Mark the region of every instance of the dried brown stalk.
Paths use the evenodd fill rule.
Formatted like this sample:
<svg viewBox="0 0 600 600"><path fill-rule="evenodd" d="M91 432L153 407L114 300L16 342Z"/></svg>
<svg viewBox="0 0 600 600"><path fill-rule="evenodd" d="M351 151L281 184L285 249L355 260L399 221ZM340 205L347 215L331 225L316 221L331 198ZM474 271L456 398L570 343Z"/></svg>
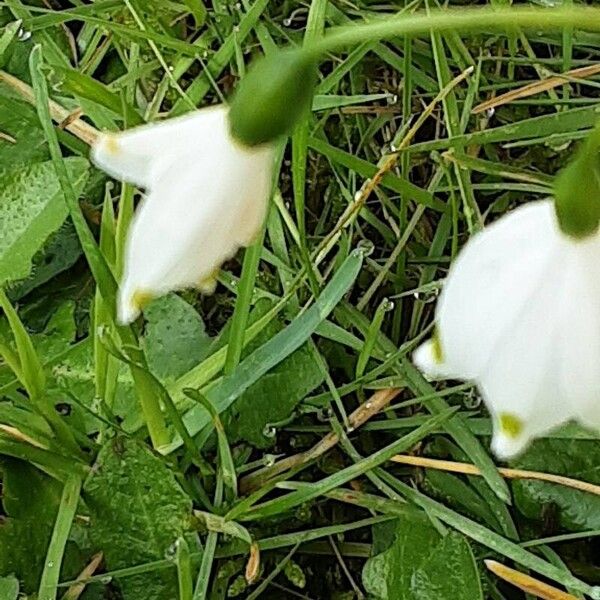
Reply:
<svg viewBox="0 0 600 600"><path fill-rule="evenodd" d="M493 573L504 580L525 592L543 600L579 600L574 596L560 590L550 585L514 569L508 567L494 560L485 560L486 567Z"/></svg>
<svg viewBox="0 0 600 600"><path fill-rule="evenodd" d="M600 496L600 486L579 480L559 475L526 470L507 468L498 468L498 472L504 477L510 479L529 479L543 481L561 485ZM404 455L397 455L390 459L394 462L418 467L429 468L456 473L481 476L481 472L476 466L469 463L457 462L416 456Z"/></svg>
<svg viewBox="0 0 600 600"><path fill-rule="evenodd" d="M497 96L480 104L473 108L472 113L477 114L490 110L509 103L515 100L525 98L546 91L553 89L565 83L574 79L583 79L594 75L600 73L600 64L595 64L571 70L562 74L553 76L546 79L528 84L522 87Z"/></svg>
<svg viewBox="0 0 600 600"><path fill-rule="evenodd" d="M270 466L256 471L244 477L240 482L240 491L246 493L260 487L267 481L288 470L315 460L339 443L339 437L335 432L331 432L310 449L306 451L286 458ZM350 426L355 430L386 407L400 392L400 388L390 388L375 392L369 399L358 407L349 417Z"/></svg>
<svg viewBox="0 0 600 600"><path fill-rule="evenodd" d="M74 121L72 115L73 113L54 101L50 100L49 105L50 112L52 119L81 140L90 145L94 143L99 134L98 130L78 117ZM35 104L35 99L33 89L27 84L6 72L0 70L0 82L4 82L29 103Z"/></svg>

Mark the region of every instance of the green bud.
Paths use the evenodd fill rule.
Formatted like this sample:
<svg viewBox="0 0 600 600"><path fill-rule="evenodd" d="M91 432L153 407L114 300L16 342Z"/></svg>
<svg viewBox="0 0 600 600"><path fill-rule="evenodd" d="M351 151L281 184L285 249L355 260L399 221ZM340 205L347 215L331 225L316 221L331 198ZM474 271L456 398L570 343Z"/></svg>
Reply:
<svg viewBox="0 0 600 600"><path fill-rule="evenodd" d="M274 53L257 61L240 83L229 110L232 136L246 146L253 146L270 142L281 136L289 134L298 121L311 107L317 72L315 59L308 53L301 50L287 50Z"/></svg>
<svg viewBox="0 0 600 600"><path fill-rule="evenodd" d="M596 233L600 224L600 124L581 145L571 163L557 175L555 182L555 209L561 230L566 234L577 239L582 239Z"/></svg>

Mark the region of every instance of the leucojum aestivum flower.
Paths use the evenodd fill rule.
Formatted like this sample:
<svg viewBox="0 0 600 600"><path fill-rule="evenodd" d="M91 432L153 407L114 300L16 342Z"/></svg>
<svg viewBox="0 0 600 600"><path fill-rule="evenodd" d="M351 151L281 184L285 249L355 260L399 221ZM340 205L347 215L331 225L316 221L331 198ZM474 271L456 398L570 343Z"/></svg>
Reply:
<svg viewBox="0 0 600 600"><path fill-rule="evenodd" d="M218 269L241 247L251 245L260 231L267 211L277 139L287 133L312 96L313 62L297 52L282 52L273 61L263 61L244 80L231 106L224 104L199 110L179 117L117 133L101 134L92 149L92 158L97 165L112 176L143 188L145 193L128 232L123 277L120 283L117 312L120 323L127 324L136 319L147 302L170 291L195 287L205 294L214 291Z"/></svg>
<svg viewBox="0 0 600 600"><path fill-rule="evenodd" d="M532 440L571 420L593 429L600 429L600 201L600 128L596 128L573 161L556 179L554 199L527 203L499 219L469 240L451 267L438 302L433 337L415 351L414 362L431 378L468 380L476 384L493 419L492 449L498 457L508 459L522 452Z"/></svg>

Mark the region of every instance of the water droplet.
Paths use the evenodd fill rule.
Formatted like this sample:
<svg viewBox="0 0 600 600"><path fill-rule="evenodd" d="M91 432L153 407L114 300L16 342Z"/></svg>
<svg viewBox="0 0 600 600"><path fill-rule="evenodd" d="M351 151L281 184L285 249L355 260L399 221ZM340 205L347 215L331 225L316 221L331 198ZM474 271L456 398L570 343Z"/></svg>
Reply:
<svg viewBox="0 0 600 600"><path fill-rule="evenodd" d="M415 299L424 303L429 303L434 302L439 294L439 288L432 288L434 289L429 289L417 291L413 292L413 296Z"/></svg>
<svg viewBox="0 0 600 600"><path fill-rule="evenodd" d="M472 389L465 397L463 402L465 407L468 409L475 409L479 407L482 403L482 399L479 395L475 389Z"/></svg>
<svg viewBox="0 0 600 600"><path fill-rule="evenodd" d="M174 70L174 65L173 67L172 65L168 67L168 70L171 72L175 71Z"/></svg>
<svg viewBox="0 0 600 600"><path fill-rule="evenodd" d="M165 559L170 560L174 560L176 556L177 552L178 545L178 541L177 540L173 543L165 550L164 555Z"/></svg>
<svg viewBox="0 0 600 600"><path fill-rule="evenodd" d="M374 243L369 240L360 240L357 245L356 251L364 257L369 256L373 252L374 248Z"/></svg>
<svg viewBox="0 0 600 600"><path fill-rule="evenodd" d="M392 143L390 146L390 150L392 153L396 153L398 151L398 147L394 144Z"/></svg>
<svg viewBox="0 0 600 600"><path fill-rule="evenodd" d="M49 568L53 568L54 567L54 563L53 561L49 561L47 564L48 569Z"/></svg>
<svg viewBox="0 0 600 600"><path fill-rule="evenodd" d="M317 411L316 416L317 420L322 422L326 422L330 421L333 415L333 412L331 408L325 408Z"/></svg>
<svg viewBox="0 0 600 600"><path fill-rule="evenodd" d="M276 428L270 425L268 425L263 428L263 435L268 438L273 438L275 437L277 432Z"/></svg>
<svg viewBox="0 0 600 600"><path fill-rule="evenodd" d="M17 34L17 39L22 42L26 41L30 39L32 35L31 31L28 31L21 27L18 31Z"/></svg>
<svg viewBox="0 0 600 600"><path fill-rule="evenodd" d="M290 18L287 18L283 20L283 25L287 27L291 25L291 21L292 22Z"/></svg>
<svg viewBox="0 0 600 600"><path fill-rule="evenodd" d="M365 408L368 409L370 409L372 407L372 403L371 401L367 401L365 404Z"/></svg>
<svg viewBox="0 0 600 600"><path fill-rule="evenodd" d="M363 194L361 190L358 190L354 195L354 202L359 202L361 199Z"/></svg>
<svg viewBox="0 0 600 600"><path fill-rule="evenodd" d="M394 309L395 305L394 301L386 298L382 301L381 305L381 309L385 312L388 312Z"/></svg>

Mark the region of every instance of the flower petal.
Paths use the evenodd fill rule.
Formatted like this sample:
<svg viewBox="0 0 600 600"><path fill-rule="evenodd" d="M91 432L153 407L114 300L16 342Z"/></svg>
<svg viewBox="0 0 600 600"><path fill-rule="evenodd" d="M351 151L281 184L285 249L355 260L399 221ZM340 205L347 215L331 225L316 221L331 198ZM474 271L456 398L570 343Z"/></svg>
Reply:
<svg viewBox="0 0 600 600"><path fill-rule="evenodd" d="M227 115L229 110L223 104L192 112L183 116L134 128L121 133L107 133L100 135L92 149L92 158L95 164L115 178L129 182L141 187L151 188L166 169L178 167L177 163L181 156L193 154L200 148L204 148L206 153L210 152L211 144L215 136L228 129ZM202 155L195 155L198 161L202 161Z"/></svg>
<svg viewBox="0 0 600 600"><path fill-rule="evenodd" d="M557 276L538 279L536 290L527 299L526 303L511 325L499 336L484 371L477 378L485 402L494 419L494 438L491 447L500 458L511 458L523 450L531 439L542 435L569 420L573 415L572 408L564 396L559 384L560 362L560 322L548 316L557 314L565 296L565 256L561 255L555 262Z"/></svg>
<svg viewBox="0 0 600 600"><path fill-rule="evenodd" d="M447 368L464 379L474 379L484 369L499 338L512 324L535 290L543 273L550 268L560 246L561 238L558 232L552 202L531 203L519 208L488 227L469 241L451 268L438 304L436 320Z"/></svg>
<svg viewBox="0 0 600 600"><path fill-rule="evenodd" d="M559 370L561 392L571 405L573 416L584 426L600 429L600 264L598 258L600 254L600 240L594 237L572 244L568 250L563 300L559 311L554 317L560 325L560 339L558 346L560 353Z"/></svg>
<svg viewBox="0 0 600 600"><path fill-rule="evenodd" d="M414 363L424 374L430 380L453 379L458 377L450 371L444 361L443 353L438 338L434 337L419 346L412 355L412 359Z"/></svg>
<svg viewBox="0 0 600 600"><path fill-rule="evenodd" d="M214 288L215 273L224 261L232 257L240 246L253 240L264 219L271 184L273 157L272 148L245 150L233 143L226 127L212 132L210 152L200 151L178 156L177 168L167 169L153 185L150 192L139 207L130 229L126 251L125 272L119 303L119 314L122 322L128 322L138 314L141 308L135 298L146 295L159 296L169 291L195 286L207 292Z"/></svg>

